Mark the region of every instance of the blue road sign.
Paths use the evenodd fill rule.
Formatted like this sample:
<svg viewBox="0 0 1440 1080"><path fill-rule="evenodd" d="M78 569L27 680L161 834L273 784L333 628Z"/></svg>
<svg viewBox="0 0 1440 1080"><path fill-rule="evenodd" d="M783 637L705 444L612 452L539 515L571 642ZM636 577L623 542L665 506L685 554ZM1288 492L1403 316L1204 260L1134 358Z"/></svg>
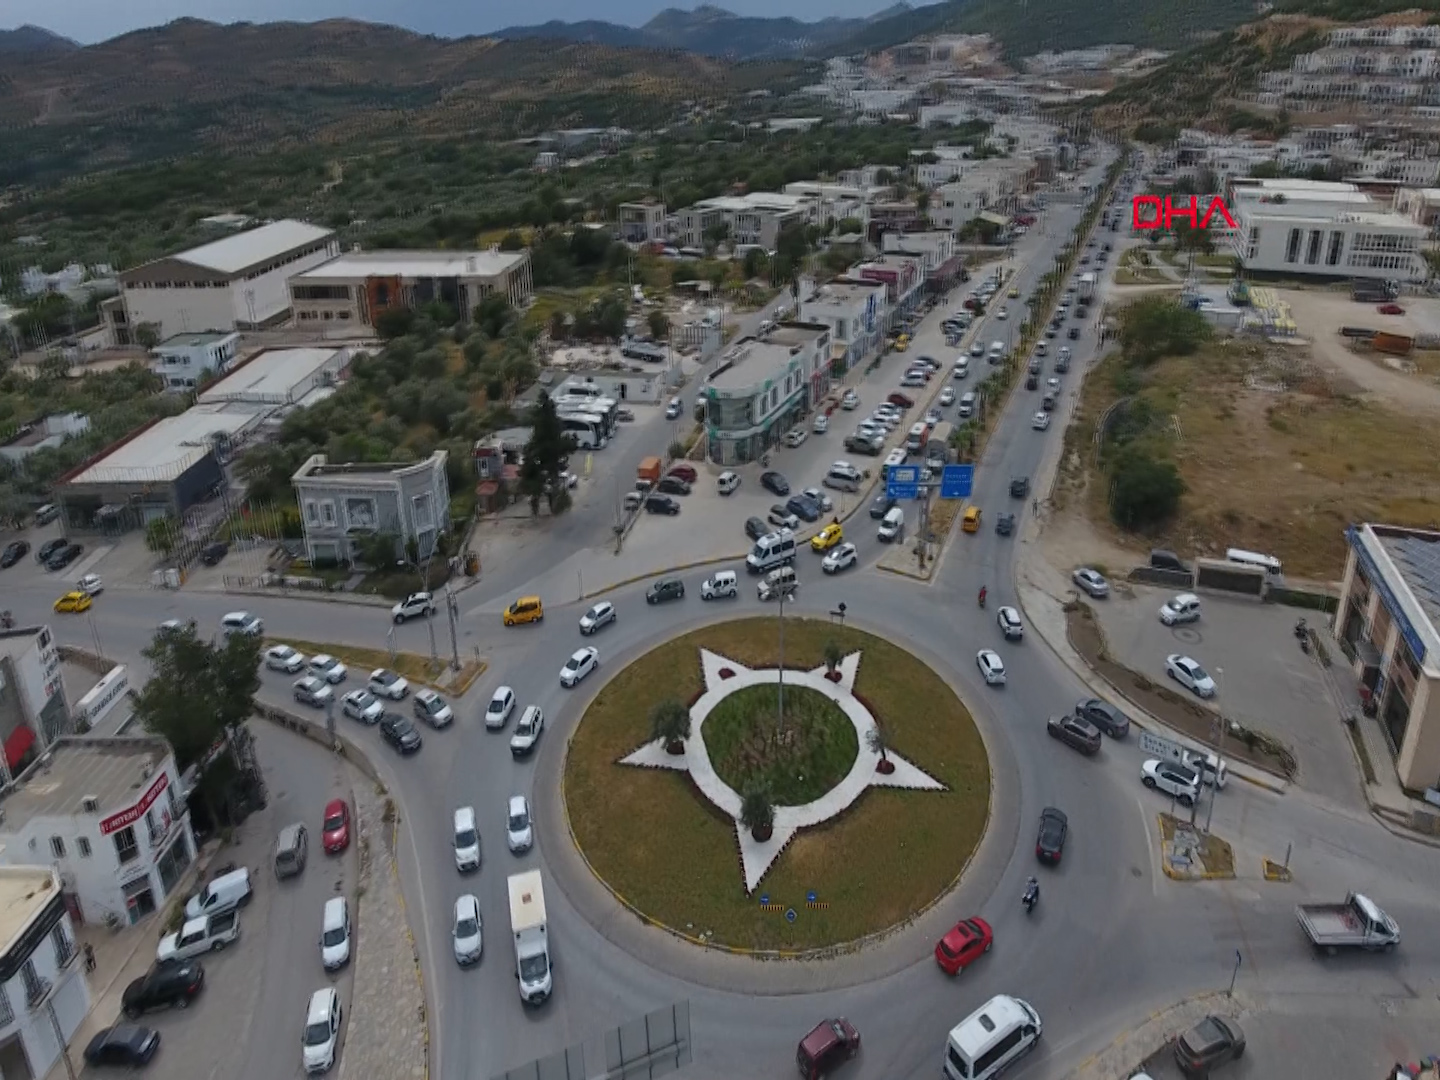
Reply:
<svg viewBox="0 0 1440 1080"><path fill-rule="evenodd" d="M941 479L940 497L947 499L965 498L971 495L973 486L974 466L970 464L950 464L943 468Z"/></svg>
<svg viewBox="0 0 1440 1080"><path fill-rule="evenodd" d="M797 912L792 907L785 912L785 918L787 922L794 923L797 918Z"/></svg>
<svg viewBox="0 0 1440 1080"><path fill-rule="evenodd" d="M807 903L814 903L818 898L818 894L813 890L807 891Z"/></svg>
<svg viewBox="0 0 1440 1080"><path fill-rule="evenodd" d="M768 893L760 895L759 902L762 905L768 905L770 902L770 898Z"/></svg>
<svg viewBox="0 0 1440 1080"><path fill-rule="evenodd" d="M918 497L919 489L920 465L898 465L890 468L887 475L886 492L888 499L914 499Z"/></svg>

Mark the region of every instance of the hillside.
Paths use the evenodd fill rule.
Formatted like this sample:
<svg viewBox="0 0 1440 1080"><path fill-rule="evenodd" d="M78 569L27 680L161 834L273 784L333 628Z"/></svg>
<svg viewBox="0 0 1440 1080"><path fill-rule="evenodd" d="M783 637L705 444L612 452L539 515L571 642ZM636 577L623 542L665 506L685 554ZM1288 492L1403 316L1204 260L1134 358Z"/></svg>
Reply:
<svg viewBox="0 0 1440 1080"><path fill-rule="evenodd" d="M232 148L392 135L463 132L495 137L514 137L566 126L645 126L669 121L681 100L714 101L757 88L785 89L799 79L799 66L780 63L735 64L674 52L617 49L602 45L472 38L447 40L345 19L311 24L220 25L187 18L65 54L28 55L0 67L0 137L9 151L0 158L0 187L105 165L134 163L209 148Z"/></svg>
<svg viewBox="0 0 1440 1080"><path fill-rule="evenodd" d="M27 24L12 30L0 30L0 56L10 57L49 52L69 52L80 48L78 43L42 28Z"/></svg>

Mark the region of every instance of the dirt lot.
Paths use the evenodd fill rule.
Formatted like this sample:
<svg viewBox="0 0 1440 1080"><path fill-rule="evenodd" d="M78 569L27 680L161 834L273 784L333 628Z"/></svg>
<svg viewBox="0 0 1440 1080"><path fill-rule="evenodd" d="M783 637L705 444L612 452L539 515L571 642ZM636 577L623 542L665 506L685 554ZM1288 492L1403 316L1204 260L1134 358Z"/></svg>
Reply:
<svg viewBox="0 0 1440 1080"><path fill-rule="evenodd" d="M1440 524L1440 487L1435 484L1435 462L1440 459L1440 386L1433 412L1422 407L1421 396L1429 388L1415 378L1383 370L1349 356L1346 366L1316 360L1306 344L1276 345L1233 339L1218 341L1190 357L1164 359L1145 371L1134 397L1150 409L1141 438L1176 460L1187 487L1179 516L1156 537L1127 537L1109 523L1104 479L1095 465L1095 431L1104 411L1122 396L1115 381L1122 368L1114 353L1087 376L1076 418L1066 435L1066 453L1053 501L1061 518L1075 513L1087 519L1103 548L1133 550L1139 555L1152 546L1171 548L1185 555L1219 555L1230 545L1272 553L1281 558L1291 579L1335 580L1344 566L1343 530L1350 522L1370 520L1420 526ZM1069 550L1047 553L1061 566L1092 556ZM1363 381L1357 367L1401 382L1398 388L1377 380ZM1307 319L1301 303L1292 309L1303 328ZM1070 528L1070 543L1083 538L1084 529Z"/></svg>

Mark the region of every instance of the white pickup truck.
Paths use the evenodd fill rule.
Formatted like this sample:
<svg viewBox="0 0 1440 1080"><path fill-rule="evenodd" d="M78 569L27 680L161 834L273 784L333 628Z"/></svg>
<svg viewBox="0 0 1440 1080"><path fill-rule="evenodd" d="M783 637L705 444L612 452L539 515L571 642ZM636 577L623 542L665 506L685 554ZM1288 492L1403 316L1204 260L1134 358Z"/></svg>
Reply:
<svg viewBox="0 0 1440 1080"><path fill-rule="evenodd" d="M222 949L240 937L239 911L232 910L221 914L187 920L179 932L166 935L162 938L157 949L157 962L188 960L211 951Z"/></svg>
<svg viewBox="0 0 1440 1080"><path fill-rule="evenodd" d="M1297 905L1297 918L1307 936L1316 947L1332 955L1338 948L1360 948L1368 950L1392 950L1400 941L1398 925L1369 898L1357 893L1350 893L1342 904Z"/></svg>

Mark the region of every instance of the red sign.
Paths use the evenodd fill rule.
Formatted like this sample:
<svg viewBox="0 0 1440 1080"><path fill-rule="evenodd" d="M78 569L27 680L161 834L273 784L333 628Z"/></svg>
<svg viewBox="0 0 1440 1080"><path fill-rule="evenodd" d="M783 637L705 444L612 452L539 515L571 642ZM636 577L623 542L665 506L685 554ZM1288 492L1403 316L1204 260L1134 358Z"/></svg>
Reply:
<svg viewBox="0 0 1440 1080"><path fill-rule="evenodd" d="M103 820L100 824L101 835L108 835L133 824L142 818L168 784L168 774L162 772L151 785L139 802L130 808Z"/></svg>
<svg viewBox="0 0 1440 1080"><path fill-rule="evenodd" d="M1208 228L1217 211L1229 228L1233 229L1237 226L1223 200L1218 196L1210 197L1208 206L1201 216L1198 196L1189 196L1189 205L1176 205L1169 196L1137 195L1132 198L1132 216L1134 230L1141 231L1161 229L1170 230L1176 221L1185 221L1191 229Z"/></svg>

